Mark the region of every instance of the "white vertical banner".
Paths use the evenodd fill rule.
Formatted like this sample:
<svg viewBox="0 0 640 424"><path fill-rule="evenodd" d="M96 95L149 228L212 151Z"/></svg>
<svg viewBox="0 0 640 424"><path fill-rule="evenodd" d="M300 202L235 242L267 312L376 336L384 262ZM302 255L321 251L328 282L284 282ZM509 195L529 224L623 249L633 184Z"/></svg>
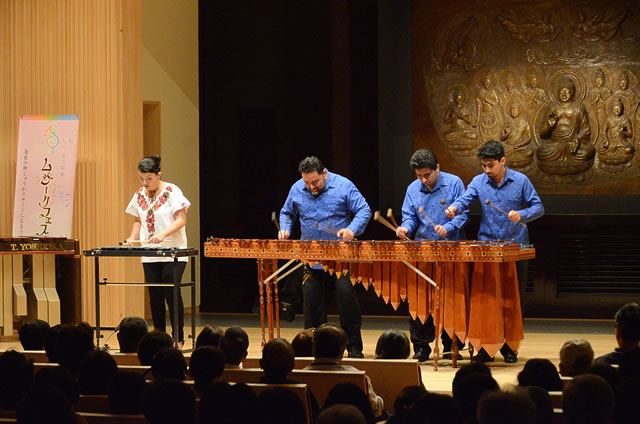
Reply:
<svg viewBox="0 0 640 424"><path fill-rule="evenodd" d="M71 237L79 122L78 115L32 115L20 117L19 136L12 232L13 237Z"/></svg>

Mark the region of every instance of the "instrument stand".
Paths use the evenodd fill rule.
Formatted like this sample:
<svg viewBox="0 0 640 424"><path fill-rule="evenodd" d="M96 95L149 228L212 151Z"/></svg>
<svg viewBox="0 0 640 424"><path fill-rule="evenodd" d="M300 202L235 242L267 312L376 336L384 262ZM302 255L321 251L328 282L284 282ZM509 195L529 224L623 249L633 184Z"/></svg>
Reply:
<svg viewBox="0 0 640 424"><path fill-rule="evenodd" d="M100 319L100 286L112 285L117 286L168 286L173 287L173 300L174 316L172 327L174 346L177 346L179 320L178 307L178 292L183 287L191 287L191 333L188 337L192 340L192 351L195 347L196 310L195 305L196 294L195 289L195 268L194 259L198 254L198 250L191 248L158 248L146 247L142 248L120 247L104 247L83 251L84 256L95 256L95 292L96 314L96 348L100 347L101 332ZM173 259L174 283L145 283L108 282L106 278L100 282L99 260L101 256L110 257L169 257ZM182 283L178 274L177 265L180 257L188 257L191 271L191 281Z"/></svg>

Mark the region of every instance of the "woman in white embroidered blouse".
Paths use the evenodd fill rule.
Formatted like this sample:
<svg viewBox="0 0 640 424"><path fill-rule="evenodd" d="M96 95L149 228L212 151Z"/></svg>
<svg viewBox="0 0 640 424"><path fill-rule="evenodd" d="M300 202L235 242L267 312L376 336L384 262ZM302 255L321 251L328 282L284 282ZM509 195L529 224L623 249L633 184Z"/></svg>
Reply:
<svg viewBox="0 0 640 424"><path fill-rule="evenodd" d="M187 220L187 213L190 203L176 185L163 181L159 156L142 157L137 167L139 179L142 186L134 194L125 212L135 217L127 244L132 245L138 240L147 244L159 245L163 247L174 247L187 248L187 241L185 227ZM170 320L174 323L173 296L173 286L148 287L153 324L155 329L166 331L166 314L165 299L169 306ZM142 257L146 283L173 283L173 259L162 257ZM182 347L184 340L184 309L182 295L178 291L178 321L179 327L177 333L178 346ZM179 258L178 271L181 279L188 258ZM176 336L176 328L171 329Z"/></svg>

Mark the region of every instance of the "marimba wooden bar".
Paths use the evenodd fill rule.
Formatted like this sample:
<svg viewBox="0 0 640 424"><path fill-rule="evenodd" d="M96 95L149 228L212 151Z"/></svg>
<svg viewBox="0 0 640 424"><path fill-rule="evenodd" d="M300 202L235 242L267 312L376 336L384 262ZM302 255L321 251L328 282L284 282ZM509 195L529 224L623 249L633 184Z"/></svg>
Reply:
<svg viewBox="0 0 640 424"><path fill-rule="evenodd" d="M266 309L269 338L273 338L271 292L277 293L276 259L298 260L309 265L320 263L326 271L340 275L348 273L353 284L360 282L367 288L373 285L377 295L396 309L402 301L407 301L411 316L424 322L433 313L437 335L443 328L454 341L454 359L457 355L455 339L469 340L474 349L484 348L493 356L505 340L515 352L524 335L519 300L515 261L535 258L535 249L504 241L334 241L235 239L209 238L204 245L205 257L220 258L252 258L258 260L258 274L263 332L263 344L265 343L264 318ZM434 354L437 369L438 340L436 336ZM276 316L276 324L279 333L279 322Z"/></svg>

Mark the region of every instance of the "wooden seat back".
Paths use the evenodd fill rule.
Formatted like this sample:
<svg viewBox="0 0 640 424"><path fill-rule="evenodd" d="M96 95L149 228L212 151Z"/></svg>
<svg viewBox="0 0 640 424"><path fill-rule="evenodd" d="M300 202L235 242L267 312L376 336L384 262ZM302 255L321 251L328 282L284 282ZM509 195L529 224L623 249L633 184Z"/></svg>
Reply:
<svg viewBox="0 0 640 424"><path fill-rule="evenodd" d="M143 414L137 415L117 415L105 413L78 412L79 415L86 419L88 424L146 424L148 423L146 419Z"/></svg>
<svg viewBox="0 0 640 424"><path fill-rule="evenodd" d="M293 392L301 401L305 408L306 420L307 424L312 424L311 409L307 384L274 384L252 383L246 383L254 392L258 396L267 389L280 387Z"/></svg>
<svg viewBox="0 0 640 424"><path fill-rule="evenodd" d="M107 395L90 394L81 394L75 406L75 411L98 413L109 413L111 412L109 403Z"/></svg>
<svg viewBox="0 0 640 424"><path fill-rule="evenodd" d="M307 385L321 406L324 405L327 396L330 390L337 384L351 383L362 389L365 394L368 394L364 371L326 371L304 370L294 370L290 376L290 379ZM221 381L241 383L258 383L263 374L263 370L256 368L249 369L227 369L222 373Z"/></svg>
<svg viewBox="0 0 640 424"><path fill-rule="evenodd" d="M404 360L370 359L364 359L344 358L341 363L353 366L359 370L364 371L371 380L374 392L383 399L388 410L394 403L397 397L406 386L423 386L421 371L418 361L410 359ZM295 357L295 369L301 369L307 366L313 361L313 357ZM255 357L249 357L243 360L243 365L248 368L259 368L259 358Z"/></svg>

